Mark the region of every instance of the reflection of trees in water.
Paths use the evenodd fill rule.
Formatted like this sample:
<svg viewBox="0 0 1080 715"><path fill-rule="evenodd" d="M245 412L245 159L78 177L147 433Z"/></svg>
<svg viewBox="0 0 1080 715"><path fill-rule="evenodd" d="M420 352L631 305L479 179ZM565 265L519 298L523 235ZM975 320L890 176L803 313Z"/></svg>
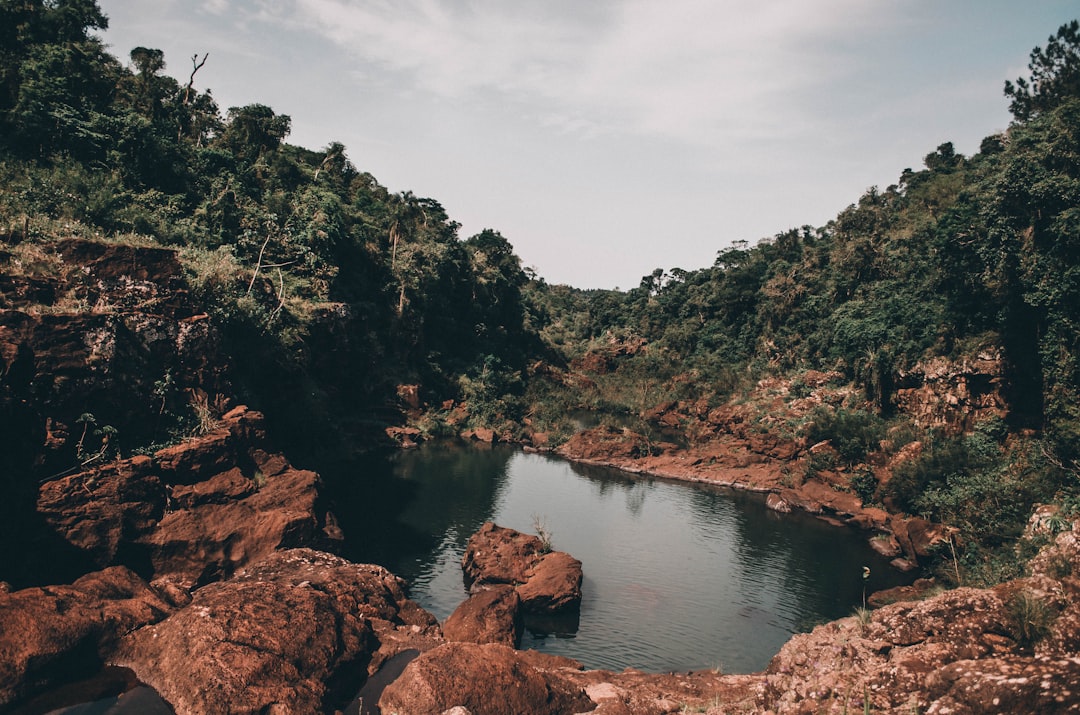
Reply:
<svg viewBox="0 0 1080 715"><path fill-rule="evenodd" d="M781 617L795 630L810 625L823 614L833 618L848 615L853 605L860 602L863 588L862 569L865 564L871 567L870 591L911 581L893 569L866 544L864 535L853 529L831 525L805 513L780 514L765 507L763 495L737 491L695 488L690 499L692 526L706 537L721 524L729 525L734 568L730 576L740 581L739 592L753 597L772 592L782 597L778 603L766 606L782 611ZM771 576L774 586L764 582Z"/></svg>
<svg viewBox="0 0 1080 715"><path fill-rule="evenodd" d="M605 497L612 493L624 492L626 496L626 505L629 512L635 515L639 515L648 494L653 490L656 481L651 478L634 475L614 468L583 464L568 461L567 463L573 473L586 479L595 487L600 495Z"/></svg>
<svg viewBox="0 0 1080 715"><path fill-rule="evenodd" d="M400 511L398 519L404 526L425 533L429 538L425 548L400 555L397 562L411 564L430 562L432 554L449 546L446 539L450 538L454 547L463 549L468 539L486 521L492 519L495 507L508 481L508 465L516 450L508 447L446 443L434 443L396 454L391 461L393 479L414 486L413 495Z"/></svg>
<svg viewBox="0 0 1080 715"><path fill-rule="evenodd" d="M453 534L455 546L462 548L470 535L486 520L490 519L499 496L507 481L509 460L515 452L512 448L440 443L424 445L417 449L368 455L340 468L328 482L334 485L331 494L333 508L346 537L344 555L353 560L379 563L408 578L417 564L429 564L444 546L445 535Z"/></svg>

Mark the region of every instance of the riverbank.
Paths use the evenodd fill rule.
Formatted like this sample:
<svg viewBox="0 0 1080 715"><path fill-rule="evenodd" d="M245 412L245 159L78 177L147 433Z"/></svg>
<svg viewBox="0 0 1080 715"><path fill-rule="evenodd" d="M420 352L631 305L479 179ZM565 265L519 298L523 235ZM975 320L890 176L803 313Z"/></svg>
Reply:
<svg viewBox="0 0 1080 715"><path fill-rule="evenodd" d="M912 571L950 537L950 530L917 517L894 513L875 506L865 506L859 497L836 486L846 476L814 472L808 465L814 454L829 449L828 444L805 448L793 441L785 445L768 442L758 444L735 437L684 447L669 443L645 445L645 437L632 432L605 427L598 427L578 433L554 451L557 455L579 463L616 468L631 473L769 494L766 505L779 512L801 510L834 524L853 526L865 531L871 546L879 553L893 560L892 565L903 572Z"/></svg>

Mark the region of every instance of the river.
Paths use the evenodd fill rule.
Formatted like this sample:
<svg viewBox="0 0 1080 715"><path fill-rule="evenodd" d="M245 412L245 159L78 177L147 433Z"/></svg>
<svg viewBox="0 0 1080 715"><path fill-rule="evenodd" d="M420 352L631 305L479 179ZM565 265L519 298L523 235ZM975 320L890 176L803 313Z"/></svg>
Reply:
<svg viewBox="0 0 1080 715"><path fill-rule="evenodd" d="M442 621L466 596L459 563L468 538L486 521L533 534L538 521L551 533L554 547L583 561L583 598L579 614L549 622L530 621L521 647L572 657L590 668L622 669L628 666L655 672L715 668L731 673L760 671L792 634L852 613L868 592L910 581L869 548L864 533L828 524L807 514L778 514L765 508L763 495L627 474L618 470L579 465L548 455L526 453L513 448L440 443L355 464L351 478L337 475L336 510L347 537L346 557L380 563L409 582L411 596ZM870 567L870 579L863 581L863 567Z"/></svg>

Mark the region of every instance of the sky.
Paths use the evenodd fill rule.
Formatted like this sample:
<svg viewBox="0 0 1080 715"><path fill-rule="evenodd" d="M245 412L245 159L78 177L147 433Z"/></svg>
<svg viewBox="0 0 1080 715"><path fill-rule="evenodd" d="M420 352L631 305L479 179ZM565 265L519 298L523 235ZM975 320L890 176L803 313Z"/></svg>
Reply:
<svg viewBox="0 0 1080 715"><path fill-rule="evenodd" d="M887 187L946 140L966 155L976 153L982 138L1005 130L1010 122L1003 82L1026 75L1030 52L1080 12L1074 0L421 0L98 0L111 25L101 36L121 61L137 46L162 49L169 73L186 85L194 54L210 56L194 78L197 89L210 89L221 108L262 103L292 118L290 143L317 150L339 140L356 169L370 173L392 192L409 191L441 202L465 238L490 227L505 235L526 266L548 281L583 288L632 288L656 268L704 269L733 241L757 241L803 225L823 226L872 186Z"/></svg>

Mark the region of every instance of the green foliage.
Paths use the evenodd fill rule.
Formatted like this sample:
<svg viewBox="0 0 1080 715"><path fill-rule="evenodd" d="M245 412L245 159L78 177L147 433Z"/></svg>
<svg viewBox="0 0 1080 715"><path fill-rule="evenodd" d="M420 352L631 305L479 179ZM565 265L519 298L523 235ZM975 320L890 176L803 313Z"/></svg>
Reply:
<svg viewBox="0 0 1080 715"><path fill-rule="evenodd" d="M874 503L879 484L877 479L871 469L861 469L852 476L850 483L851 489L860 499L865 506Z"/></svg>
<svg viewBox="0 0 1080 715"><path fill-rule="evenodd" d="M1009 109L1017 120L1028 120L1055 107L1068 98L1080 97L1080 22L1074 20L1059 27L1055 35L1050 36L1045 49L1037 47L1031 52L1029 64L1030 78L1018 78L1015 84L1008 80L1005 85L1005 95L1012 100Z"/></svg>
<svg viewBox="0 0 1080 715"><path fill-rule="evenodd" d="M1029 650L1050 635L1058 614L1044 599L1032 593L1022 590L1013 595L1007 603L1007 608L1010 619L1010 628L1013 637L1021 648Z"/></svg>
<svg viewBox="0 0 1080 715"><path fill-rule="evenodd" d="M849 466L864 462L868 452L879 449L879 444L886 435L886 422L878 416L863 410L834 409L819 407L812 412L806 429L807 439L811 444L828 440L836 450L841 460Z"/></svg>

